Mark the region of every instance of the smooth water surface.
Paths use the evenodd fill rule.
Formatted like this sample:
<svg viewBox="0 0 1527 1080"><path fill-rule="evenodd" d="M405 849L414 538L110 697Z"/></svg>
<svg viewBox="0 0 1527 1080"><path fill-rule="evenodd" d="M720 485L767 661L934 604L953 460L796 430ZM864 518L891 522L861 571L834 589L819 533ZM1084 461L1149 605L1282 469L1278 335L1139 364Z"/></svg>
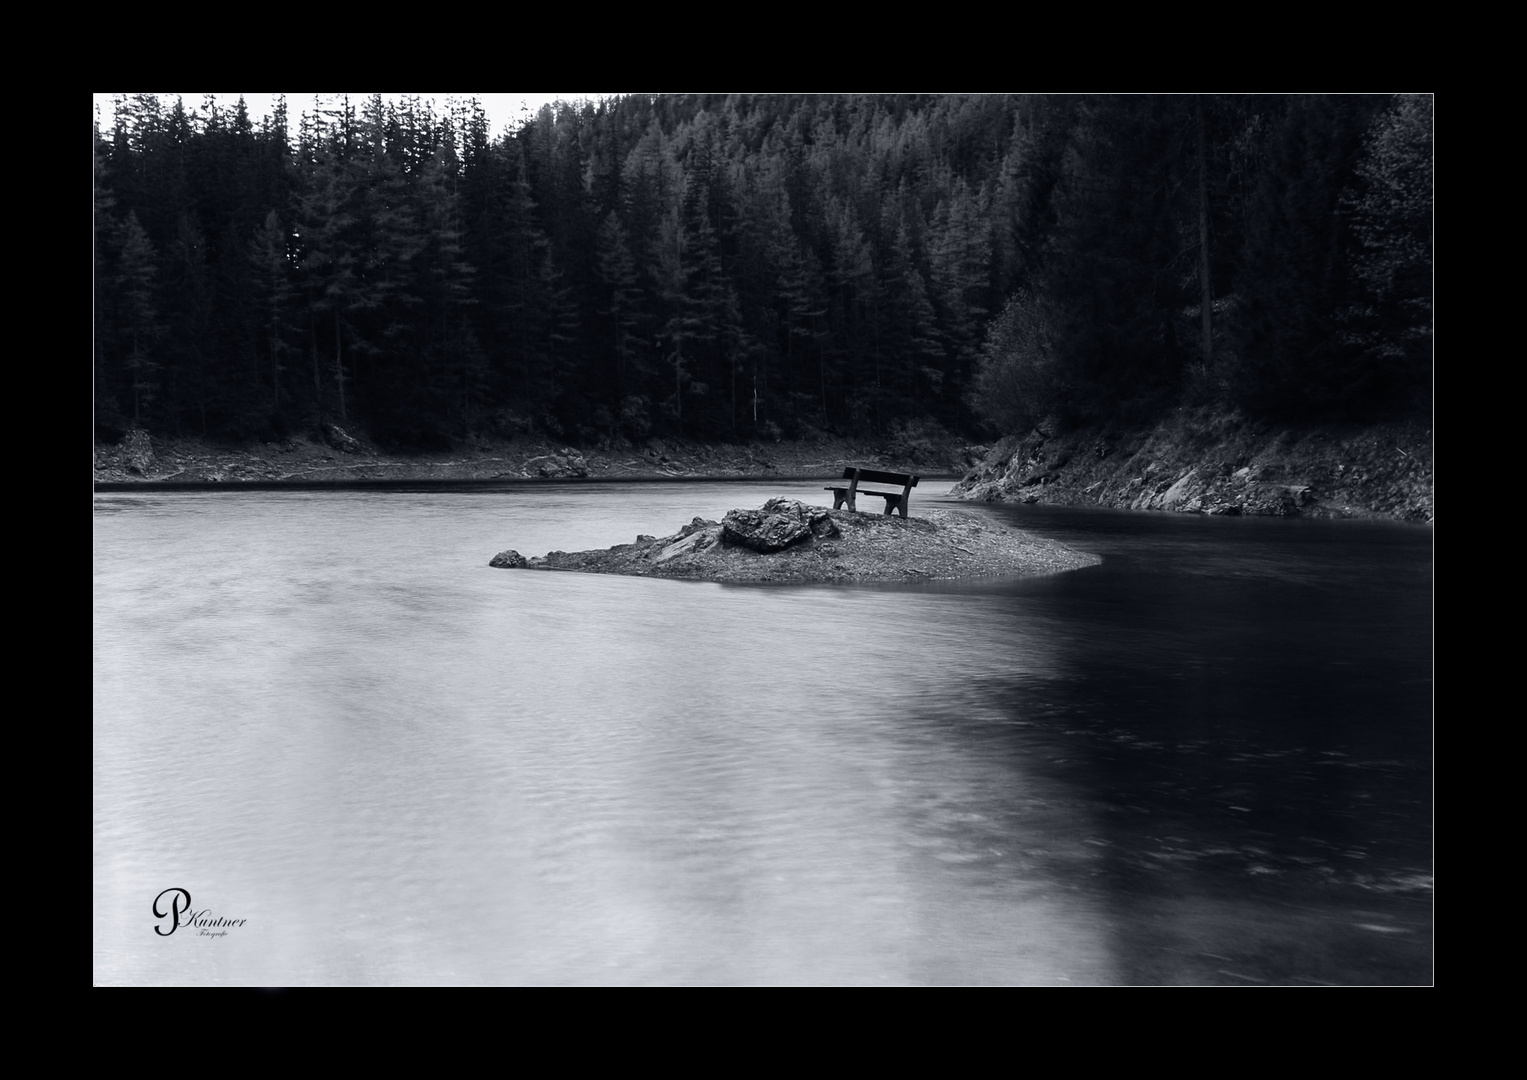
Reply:
<svg viewBox="0 0 1527 1080"><path fill-rule="evenodd" d="M1429 983L1432 979L1432 532L1419 527L967 505L1103 556L1103 565L1064 575L888 587L739 586L488 568L494 552L605 547L784 494L820 503L820 483L487 486L472 490L97 494L94 552L94 981L98 984L738 984ZM187 925L161 938L154 898L173 886L190 891L194 910L245 922L216 937ZM911 505L930 508L947 485L922 485Z"/></svg>

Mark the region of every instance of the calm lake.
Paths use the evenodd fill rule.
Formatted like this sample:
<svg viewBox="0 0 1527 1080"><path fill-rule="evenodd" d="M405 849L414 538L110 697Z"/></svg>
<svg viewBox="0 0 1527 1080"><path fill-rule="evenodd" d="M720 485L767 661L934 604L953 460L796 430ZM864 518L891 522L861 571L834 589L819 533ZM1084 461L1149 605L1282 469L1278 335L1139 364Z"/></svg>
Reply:
<svg viewBox="0 0 1527 1080"><path fill-rule="evenodd" d="M781 495L822 503L821 482L558 484L387 490L98 493L94 499L93 980L96 985L609 984L1430 984L1433 979L1433 534L1429 527L948 504L948 481L919 487L911 512L942 504L994 516L1104 557L1102 565L1056 576L893 586L742 586L488 568L495 552L607 547ZM170 915L176 888L192 898L178 929Z"/></svg>

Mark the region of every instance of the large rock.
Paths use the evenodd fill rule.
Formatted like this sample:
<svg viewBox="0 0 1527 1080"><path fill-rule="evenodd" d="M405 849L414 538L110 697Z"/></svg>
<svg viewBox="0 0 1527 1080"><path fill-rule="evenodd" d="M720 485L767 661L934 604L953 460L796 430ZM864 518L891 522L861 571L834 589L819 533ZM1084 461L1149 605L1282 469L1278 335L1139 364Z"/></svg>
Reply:
<svg viewBox="0 0 1527 1080"><path fill-rule="evenodd" d="M530 458L524 464L522 470L525 475L549 478L583 478L589 475L588 465L582 454L572 449L564 449L560 453L543 455Z"/></svg>
<svg viewBox="0 0 1527 1080"><path fill-rule="evenodd" d="M702 553L720 541L721 529L713 522L706 522L697 517L693 521L700 528L688 527L680 532L679 539L667 544L650 556L653 565L661 565L683 555Z"/></svg>
<svg viewBox="0 0 1527 1080"><path fill-rule="evenodd" d="M361 444L337 425L329 424L323 428L324 439L329 446L344 453L355 454L362 450Z"/></svg>
<svg viewBox="0 0 1527 1080"><path fill-rule="evenodd" d="M1264 516L1301 516L1305 508L1313 504L1316 498L1308 486L1301 484L1254 483L1249 485L1243 505L1243 512Z"/></svg>
<svg viewBox="0 0 1527 1080"><path fill-rule="evenodd" d="M1190 469L1168 487L1155 502L1161 509L1170 510L1181 508L1186 510L1191 508L1187 504L1198 492L1198 469Z"/></svg>
<svg viewBox="0 0 1527 1080"><path fill-rule="evenodd" d="M723 518L721 538L725 543L746 548L764 554L773 553L815 537L836 537L841 532L826 509L807 505L795 500L776 498L767 501L760 510L732 510Z"/></svg>
<svg viewBox="0 0 1527 1080"><path fill-rule="evenodd" d="M149 434L139 428L129 432L122 442L122 460L125 468L128 472L139 475L146 475L153 468L155 459Z"/></svg>
<svg viewBox="0 0 1527 1080"><path fill-rule="evenodd" d="M489 565L495 568L528 568L528 560L518 552L512 549L501 552L494 556Z"/></svg>

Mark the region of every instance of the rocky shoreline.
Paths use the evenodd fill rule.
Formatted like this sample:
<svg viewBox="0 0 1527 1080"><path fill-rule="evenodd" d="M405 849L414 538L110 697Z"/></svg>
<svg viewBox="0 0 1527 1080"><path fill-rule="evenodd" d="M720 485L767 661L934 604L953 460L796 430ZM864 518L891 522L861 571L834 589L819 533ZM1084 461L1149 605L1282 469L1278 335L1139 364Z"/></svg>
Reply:
<svg viewBox="0 0 1527 1080"><path fill-rule="evenodd" d="M904 435L873 444L820 433L774 443L706 444L677 439L615 440L580 449L542 439L474 440L448 452L394 455L335 426L283 441L228 448L189 439L167 440L134 430L116 443L95 443L92 475L97 486L407 483L583 479L799 478L837 475L845 465L866 465L927 476L963 476L951 493L955 498L1214 514L1370 518L1434 522L1432 427L1428 421L1294 427L1249 420L1234 412L1181 409L1150 428L1095 426L1067 431L1041 430L1002 439L992 447L968 445L952 438Z"/></svg>
<svg viewBox="0 0 1527 1080"><path fill-rule="evenodd" d="M553 570L742 583L854 583L923 581L999 575L1017 576L1055 573L1097 564L1101 559L967 512L935 510L910 518L813 506L777 497L756 510L732 510L719 522L698 518L667 537L638 536L634 542L608 549L570 553L556 551L530 559L513 550L498 553L489 564L498 568Z"/></svg>
<svg viewBox="0 0 1527 1080"><path fill-rule="evenodd" d="M1384 518L1430 523L1434 521L1433 439L1430 424L1417 421L1369 425L1294 427L1250 421L1238 414L1182 409L1151 429L1088 428L1053 434L1040 431L1001 440L981 463L958 483L951 494L964 499L1230 515Z"/></svg>
<svg viewBox="0 0 1527 1080"><path fill-rule="evenodd" d="M189 439L167 440L132 430L117 444L95 444L92 475L97 484L345 483L379 481L488 481L541 479L648 479L836 476L845 465L871 465L928 476L960 476L982 459L988 448L946 439L894 439L879 445L824 435L771 443L713 445L678 439L616 440L581 449L542 439L474 440L451 451L405 455L391 453L330 424L320 432L276 442L229 448Z"/></svg>

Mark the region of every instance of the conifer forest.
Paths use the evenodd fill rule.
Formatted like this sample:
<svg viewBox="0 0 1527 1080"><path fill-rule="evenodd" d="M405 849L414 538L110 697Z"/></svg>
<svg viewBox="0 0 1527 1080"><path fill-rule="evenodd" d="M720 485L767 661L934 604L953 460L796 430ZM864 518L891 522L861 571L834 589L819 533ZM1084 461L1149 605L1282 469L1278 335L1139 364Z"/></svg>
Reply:
<svg viewBox="0 0 1527 1080"><path fill-rule="evenodd" d="M825 431L863 436L918 422L972 438L1021 432L1038 425L1149 417L1178 404L1226 404L1260 416L1322 423L1430 414L1432 393L1433 101L1431 96L636 95L551 106L495 137L478 101L335 97L279 104L270 117L146 94L125 96L93 140L93 360L97 435L114 440L130 429L247 442L339 422L397 449L439 449L467 436L541 434L575 442L671 435L720 444Z"/></svg>

